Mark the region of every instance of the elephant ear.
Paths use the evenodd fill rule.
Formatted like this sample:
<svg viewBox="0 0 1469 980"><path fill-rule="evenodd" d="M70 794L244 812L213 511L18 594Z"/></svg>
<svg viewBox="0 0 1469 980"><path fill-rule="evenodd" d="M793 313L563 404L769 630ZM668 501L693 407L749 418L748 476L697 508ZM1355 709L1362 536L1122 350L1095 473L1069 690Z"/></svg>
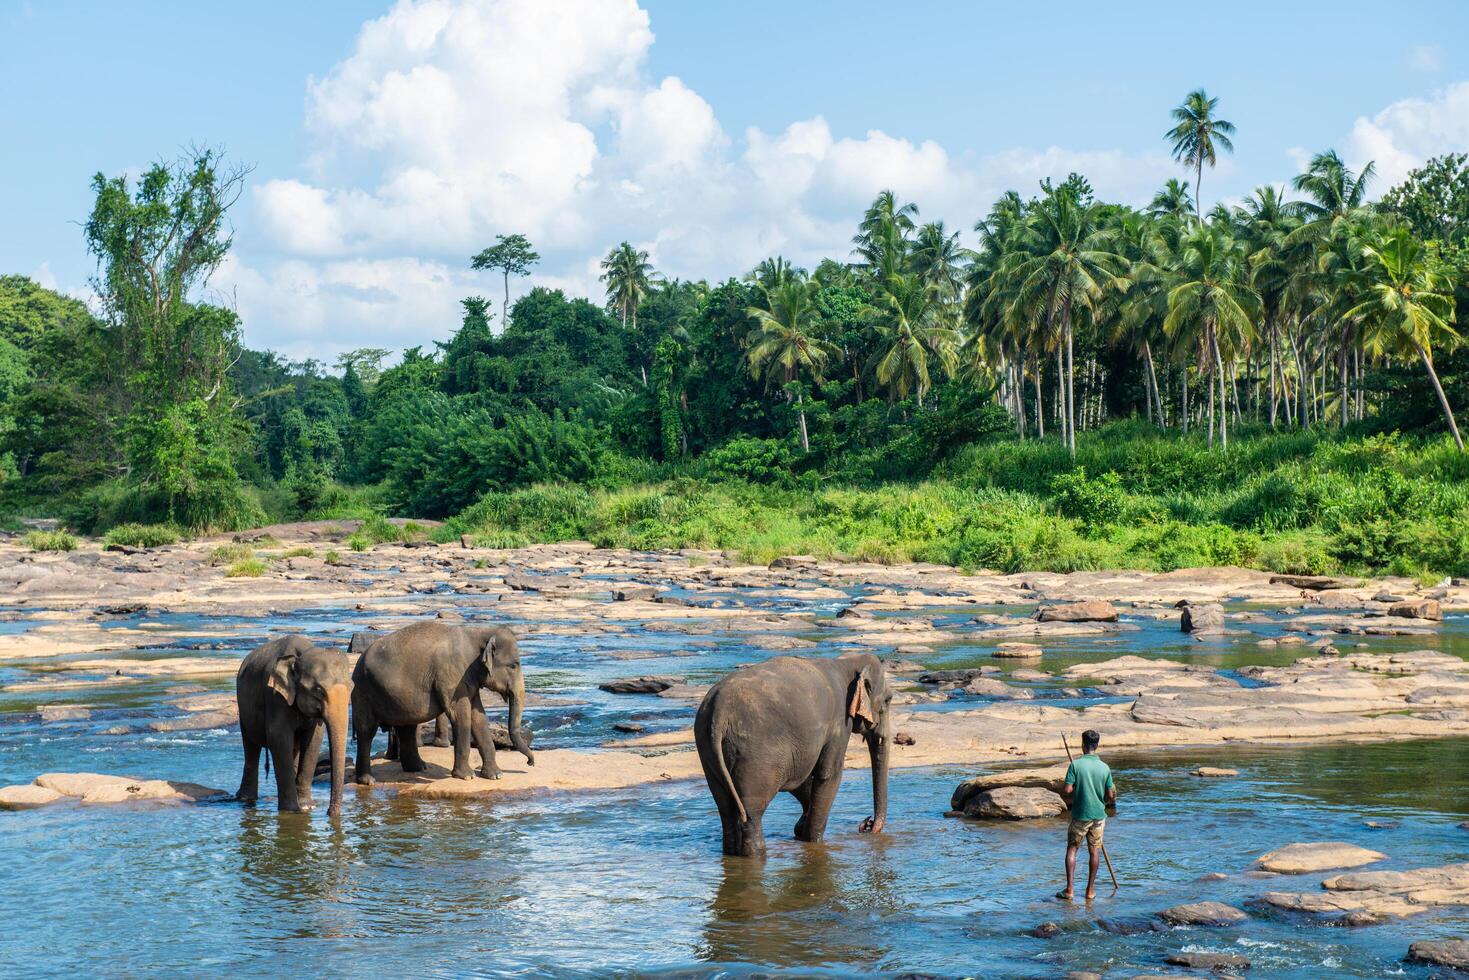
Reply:
<svg viewBox="0 0 1469 980"><path fill-rule="evenodd" d="M281 695L289 705L294 705L297 694L296 669L298 665L298 658L295 650L280 656L266 679L267 686Z"/></svg>
<svg viewBox="0 0 1469 980"><path fill-rule="evenodd" d="M870 725L876 722L876 718L872 703L872 695L868 669L864 668L855 679L847 714L854 721L860 719Z"/></svg>
<svg viewBox="0 0 1469 980"><path fill-rule="evenodd" d="M492 634L483 649L481 659L483 664L487 670L493 670L494 666L494 656L497 645L497 634Z"/></svg>

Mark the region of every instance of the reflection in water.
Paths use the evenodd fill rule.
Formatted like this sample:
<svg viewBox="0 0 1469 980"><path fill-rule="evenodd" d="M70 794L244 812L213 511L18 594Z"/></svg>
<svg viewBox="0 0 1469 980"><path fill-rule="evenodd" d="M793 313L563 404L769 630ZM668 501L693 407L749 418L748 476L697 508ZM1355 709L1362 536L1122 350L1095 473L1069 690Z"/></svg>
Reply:
<svg viewBox="0 0 1469 980"><path fill-rule="evenodd" d="M239 908L276 908L279 913L273 922L279 938L330 937L352 935L354 917L351 912L351 868L358 860L346 834L336 822L314 822L307 813L279 813L267 808L242 808L237 843L240 859Z"/></svg>

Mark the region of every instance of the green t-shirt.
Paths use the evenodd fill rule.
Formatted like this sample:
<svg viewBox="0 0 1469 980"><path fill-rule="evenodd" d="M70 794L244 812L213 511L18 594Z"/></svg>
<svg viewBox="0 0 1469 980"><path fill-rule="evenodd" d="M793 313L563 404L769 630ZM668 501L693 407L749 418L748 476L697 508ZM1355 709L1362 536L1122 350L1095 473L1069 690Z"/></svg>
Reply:
<svg viewBox="0 0 1469 980"><path fill-rule="evenodd" d="M1071 819L1080 821L1101 820L1106 818L1105 795L1114 785L1109 766L1094 754L1086 754L1072 762L1066 773L1065 784L1075 788L1071 806Z"/></svg>

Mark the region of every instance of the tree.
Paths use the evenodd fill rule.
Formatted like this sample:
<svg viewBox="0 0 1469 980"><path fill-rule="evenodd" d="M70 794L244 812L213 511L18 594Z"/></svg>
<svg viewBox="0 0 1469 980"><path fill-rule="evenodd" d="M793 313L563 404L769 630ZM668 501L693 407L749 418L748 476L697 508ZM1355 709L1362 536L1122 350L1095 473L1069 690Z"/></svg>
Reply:
<svg viewBox="0 0 1469 980"><path fill-rule="evenodd" d="M1400 216L1421 239L1446 244L1460 244L1469 239L1469 153L1450 153L1428 160L1422 167L1412 170L1404 182L1384 194L1381 203L1384 208Z"/></svg>
<svg viewBox="0 0 1469 980"><path fill-rule="evenodd" d="M344 370L348 367L352 367L366 389L371 389L378 381L382 373L381 365L390 353L387 349L373 348L358 348L338 355L336 365Z"/></svg>
<svg viewBox="0 0 1469 980"><path fill-rule="evenodd" d="M790 276L778 282L772 289L763 290L764 306L749 306L746 311L757 323L751 337L747 356L752 372L757 378L763 376L768 386L772 377L778 375L788 402L792 399L791 387L803 371L818 383L830 359L840 353L834 345L813 335L810 329L815 316L815 297L818 287L812 280ZM799 433L803 451L809 452L810 446L803 395L798 392L795 397L799 421Z"/></svg>
<svg viewBox="0 0 1469 980"><path fill-rule="evenodd" d="M1418 356L1428 374L1456 445L1462 453L1466 448L1433 362L1433 346L1459 339L1449 323L1455 306L1444 269L1406 227L1400 226L1360 248L1368 263L1366 273L1366 297L1346 314L1369 324L1369 344L1378 351L1399 355L1409 350Z"/></svg>
<svg viewBox="0 0 1469 980"><path fill-rule="evenodd" d="M651 284L652 269L647 251L635 249L625 240L601 261L602 275L598 278L606 284L608 306L620 313L624 328L628 327L631 319L631 327L635 332L638 307L648 292Z"/></svg>
<svg viewBox="0 0 1469 980"><path fill-rule="evenodd" d="M496 235L497 243L480 251L471 260L471 268L478 270L498 270L502 272L504 285L504 295L502 303L502 326L508 322L508 279L510 275L525 276L540 257L524 234Z"/></svg>
<svg viewBox="0 0 1469 980"><path fill-rule="evenodd" d="M878 336L874 367L877 382L888 387L890 399L905 399L912 393L921 405L933 383L934 366L946 376L952 376L956 369L962 338L954 322L954 311L943 302L936 288L911 272L889 275L882 283L873 312Z"/></svg>
<svg viewBox="0 0 1469 980"><path fill-rule="evenodd" d="M1203 89L1198 89L1187 96L1182 104L1171 112L1176 125L1164 135L1172 144L1172 152L1175 159L1195 169L1196 217L1202 221L1202 170L1205 164L1212 168L1216 165L1218 151L1234 152L1230 135L1236 130L1232 123L1214 116L1219 98L1209 98Z"/></svg>
<svg viewBox="0 0 1469 980"><path fill-rule="evenodd" d="M1164 187L1155 194L1148 207L1148 213L1155 217L1171 217L1180 221L1189 217L1195 210L1195 205L1190 195L1188 181L1180 181L1176 178L1169 178Z"/></svg>
<svg viewBox="0 0 1469 980"><path fill-rule="evenodd" d="M915 271L926 282L938 289L943 298L957 299L962 293L964 270L974 256L959 243L959 232L948 234L942 221L925 224L919 229L912 246L910 261Z"/></svg>

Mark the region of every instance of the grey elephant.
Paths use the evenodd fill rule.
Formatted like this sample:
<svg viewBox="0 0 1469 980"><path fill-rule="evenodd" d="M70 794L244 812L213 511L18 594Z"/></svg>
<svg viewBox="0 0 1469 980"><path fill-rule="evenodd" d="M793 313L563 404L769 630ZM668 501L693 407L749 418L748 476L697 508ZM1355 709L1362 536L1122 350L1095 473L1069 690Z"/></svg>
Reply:
<svg viewBox="0 0 1469 980"><path fill-rule="evenodd" d="M261 749L268 749L276 771L279 810L297 811L311 806L311 788L324 729L329 740L331 763L331 793L328 813L335 817L340 811L344 781L349 708L353 683L351 660L343 652L316 647L306 636L288 635L259 646L244 658L237 674L236 689L244 757L243 777L236 798L251 805L258 799L258 774Z"/></svg>
<svg viewBox="0 0 1469 980"><path fill-rule="evenodd" d="M873 815L860 824L861 832L879 833L885 825L891 732L889 691L881 662L871 653L830 658L778 657L734 671L712 686L699 706L693 729L701 764L721 817L725 855L762 856L766 853L761 819L777 792L788 791L800 802L803 812L793 831L797 840L820 841L841 782L849 737L855 732L866 740L872 764Z"/></svg>
<svg viewBox="0 0 1469 980"><path fill-rule="evenodd" d="M518 647L513 633L507 628L467 626L426 621L401 629L373 643L359 660L353 674L353 725L357 740L356 781L370 786L372 738L380 725L392 728L397 736L400 764L405 772L420 772L426 768L418 750L417 726L447 712L453 727L454 763L451 776L469 780L474 774L469 762L471 743L479 745L482 763L479 775L490 780L501 777L480 693L482 688L501 694L508 706L508 733L513 746L534 766L534 755L521 730L525 692Z"/></svg>

